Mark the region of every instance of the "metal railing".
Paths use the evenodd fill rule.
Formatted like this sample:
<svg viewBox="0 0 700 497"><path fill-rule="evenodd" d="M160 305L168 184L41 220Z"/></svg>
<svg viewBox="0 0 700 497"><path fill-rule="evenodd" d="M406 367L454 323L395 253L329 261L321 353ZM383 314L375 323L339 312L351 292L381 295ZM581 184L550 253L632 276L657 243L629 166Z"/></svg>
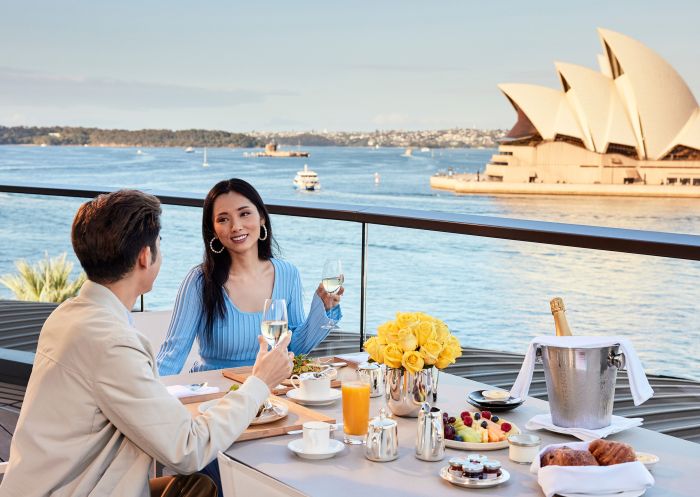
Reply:
<svg viewBox="0 0 700 497"><path fill-rule="evenodd" d="M360 344L364 342L366 318L367 265L368 227L371 224L537 243L553 245L700 261L700 236L693 235L526 220L397 208L301 201L273 200L265 201L271 214L351 222L361 224L360 335ZM92 198L98 194L114 191L118 188L14 183L6 182L0 185L0 192L11 193L86 198ZM202 207L204 194L143 189L159 198L162 204L193 207Z"/></svg>

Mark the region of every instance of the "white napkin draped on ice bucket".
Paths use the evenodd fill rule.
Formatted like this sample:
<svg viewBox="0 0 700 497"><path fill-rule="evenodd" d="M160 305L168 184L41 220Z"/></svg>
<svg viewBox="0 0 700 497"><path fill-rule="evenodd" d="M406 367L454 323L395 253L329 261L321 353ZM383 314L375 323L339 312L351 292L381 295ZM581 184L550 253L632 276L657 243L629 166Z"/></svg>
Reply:
<svg viewBox="0 0 700 497"><path fill-rule="evenodd" d="M563 494L573 494L600 495L601 497L626 491L642 491L654 485L655 481L653 477L641 462L637 461L607 466L552 466L540 467L540 457L547 449L565 446L577 450L587 450L590 442L572 442L561 444L554 444L543 448L533 462L530 469L531 473L537 474L538 481L546 497L551 497L558 493Z"/></svg>
<svg viewBox="0 0 700 497"><path fill-rule="evenodd" d="M646 377L642 364L629 340L623 337L587 336L538 336L531 341L520 371L510 393L513 398L525 398L529 391L536 360L536 349L540 345L569 348L590 348L609 347L619 344L619 352L624 353L630 388L635 405L639 405L651 398L654 393Z"/></svg>

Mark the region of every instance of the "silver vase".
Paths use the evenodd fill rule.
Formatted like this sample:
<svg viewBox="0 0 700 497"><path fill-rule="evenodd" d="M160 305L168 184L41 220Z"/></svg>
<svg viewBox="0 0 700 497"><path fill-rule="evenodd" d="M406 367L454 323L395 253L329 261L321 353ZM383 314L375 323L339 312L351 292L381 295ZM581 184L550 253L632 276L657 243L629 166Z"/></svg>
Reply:
<svg viewBox="0 0 700 497"><path fill-rule="evenodd" d="M411 373L401 368L387 368L386 373L386 397L387 405L393 414L405 417L417 417L423 403L432 401L436 386L434 382L433 371L433 367L429 368L423 369L415 373Z"/></svg>

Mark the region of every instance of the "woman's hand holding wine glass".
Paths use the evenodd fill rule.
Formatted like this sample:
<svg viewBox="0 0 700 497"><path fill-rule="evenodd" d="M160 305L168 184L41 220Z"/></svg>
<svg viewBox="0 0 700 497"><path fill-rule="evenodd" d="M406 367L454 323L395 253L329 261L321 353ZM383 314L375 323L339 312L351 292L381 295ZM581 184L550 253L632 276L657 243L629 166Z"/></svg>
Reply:
<svg viewBox="0 0 700 497"><path fill-rule="evenodd" d="M344 291L343 282L344 284L344 275L342 269L342 262L338 259L329 259L325 261L322 273L322 280L317 290L317 293L323 302L324 306L327 311L339 304ZM324 329L332 330L336 327L334 321L329 319L329 323L323 326Z"/></svg>

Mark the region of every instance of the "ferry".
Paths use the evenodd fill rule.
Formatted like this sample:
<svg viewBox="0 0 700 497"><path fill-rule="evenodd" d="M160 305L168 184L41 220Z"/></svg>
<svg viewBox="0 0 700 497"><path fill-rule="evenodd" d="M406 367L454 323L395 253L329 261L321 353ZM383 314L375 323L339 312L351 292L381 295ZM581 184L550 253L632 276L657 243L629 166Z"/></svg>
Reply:
<svg viewBox="0 0 700 497"><path fill-rule="evenodd" d="M299 190L312 191L320 190L321 186L316 172L308 169L308 165L305 163L303 171L298 171L296 176L293 181L294 187Z"/></svg>
<svg viewBox="0 0 700 497"><path fill-rule="evenodd" d="M278 158L297 157L309 157L309 152L301 151L281 151L277 149L277 143L270 143L265 146L264 152L259 152L254 155L257 157L274 157Z"/></svg>

